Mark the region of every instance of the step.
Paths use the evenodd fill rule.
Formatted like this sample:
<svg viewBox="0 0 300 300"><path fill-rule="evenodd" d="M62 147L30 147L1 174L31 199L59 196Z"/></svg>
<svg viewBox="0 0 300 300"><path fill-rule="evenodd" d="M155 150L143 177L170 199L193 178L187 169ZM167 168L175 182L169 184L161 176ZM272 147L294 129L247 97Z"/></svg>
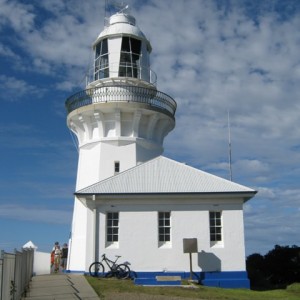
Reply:
<svg viewBox="0 0 300 300"><path fill-rule="evenodd" d="M180 286L181 284L181 277L179 276L156 276L156 278L136 278L134 279L134 283L137 285L146 285L151 286L149 285L156 286Z"/></svg>
<svg viewBox="0 0 300 300"><path fill-rule="evenodd" d="M155 277L157 281L181 281L181 276L157 276Z"/></svg>

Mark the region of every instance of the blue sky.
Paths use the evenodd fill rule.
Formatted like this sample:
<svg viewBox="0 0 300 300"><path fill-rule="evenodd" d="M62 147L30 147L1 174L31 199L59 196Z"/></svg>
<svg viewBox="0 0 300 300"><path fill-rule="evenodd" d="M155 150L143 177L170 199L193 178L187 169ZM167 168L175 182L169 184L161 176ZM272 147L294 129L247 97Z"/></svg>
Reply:
<svg viewBox="0 0 300 300"><path fill-rule="evenodd" d="M130 11L135 17L139 26L151 42L153 49L151 58L152 66L158 77L158 89L174 97L177 102L176 127L165 140L165 156L228 179L228 166L227 111L230 110L233 180L258 190L257 196L245 205L246 254L257 252L264 254L275 245L300 245L300 165L300 54L300 0L233 1L215 0L176 0L154 0L142 1L128 0ZM84 88L86 70L91 66L92 56L91 45L103 28L105 14L104 1L58 0L0 0L0 98L1 108L0 131L0 249L9 250L20 247L30 240L42 251L49 251L56 240L62 243L67 241L70 233L77 164L77 152L66 124L65 99L73 93Z"/></svg>

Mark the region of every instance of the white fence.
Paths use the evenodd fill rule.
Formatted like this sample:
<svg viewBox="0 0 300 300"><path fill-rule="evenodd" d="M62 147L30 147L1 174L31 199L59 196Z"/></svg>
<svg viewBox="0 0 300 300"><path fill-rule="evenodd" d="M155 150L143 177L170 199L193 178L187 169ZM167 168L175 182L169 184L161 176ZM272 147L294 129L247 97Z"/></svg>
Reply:
<svg viewBox="0 0 300 300"><path fill-rule="evenodd" d="M34 249L22 249L21 253L15 249L15 253L8 253L1 250L0 261L0 300L19 300L25 295L29 285L29 283L33 275L33 271Z"/></svg>

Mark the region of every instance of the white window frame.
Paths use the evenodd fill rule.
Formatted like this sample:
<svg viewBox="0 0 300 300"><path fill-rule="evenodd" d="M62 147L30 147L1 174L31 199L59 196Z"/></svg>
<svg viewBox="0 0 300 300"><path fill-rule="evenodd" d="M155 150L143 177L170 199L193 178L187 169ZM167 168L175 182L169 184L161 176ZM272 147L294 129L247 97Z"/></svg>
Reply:
<svg viewBox="0 0 300 300"><path fill-rule="evenodd" d="M159 247L171 247L172 227L172 216L170 211L160 211L157 216L158 218L158 243Z"/></svg>
<svg viewBox="0 0 300 300"><path fill-rule="evenodd" d="M216 247L223 246L224 241L223 240L223 216L222 211L209 211L209 223L210 243L211 247Z"/></svg>
<svg viewBox="0 0 300 300"><path fill-rule="evenodd" d="M119 244L119 212L107 212L106 215L106 246L118 246Z"/></svg>

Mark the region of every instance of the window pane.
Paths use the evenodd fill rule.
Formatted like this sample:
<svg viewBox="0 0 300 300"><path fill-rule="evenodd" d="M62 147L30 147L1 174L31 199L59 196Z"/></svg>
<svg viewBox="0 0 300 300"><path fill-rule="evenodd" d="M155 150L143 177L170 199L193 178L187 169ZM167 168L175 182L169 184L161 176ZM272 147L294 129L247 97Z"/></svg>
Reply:
<svg viewBox="0 0 300 300"><path fill-rule="evenodd" d="M141 41L133 38L131 38L131 49L132 53L139 54L140 54L141 50Z"/></svg>
<svg viewBox="0 0 300 300"><path fill-rule="evenodd" d="M105 54L108 53L108 48L107 39L103 39L105 40L102 40L102 45L101 54Z"/></svg>
<svg viewBox="0 0 300 300"><path fill-rule="evenodd" d="M130 50L129 37L124 37L123 36L122 41L121 51L130 52Z"/></svg>
<svg viewBox="0 0 300 300"><path fill-rule="evenodd" d="M96 45L95 54L95 58L99 57L101 49L101 43L99 43Z"/></svg>

